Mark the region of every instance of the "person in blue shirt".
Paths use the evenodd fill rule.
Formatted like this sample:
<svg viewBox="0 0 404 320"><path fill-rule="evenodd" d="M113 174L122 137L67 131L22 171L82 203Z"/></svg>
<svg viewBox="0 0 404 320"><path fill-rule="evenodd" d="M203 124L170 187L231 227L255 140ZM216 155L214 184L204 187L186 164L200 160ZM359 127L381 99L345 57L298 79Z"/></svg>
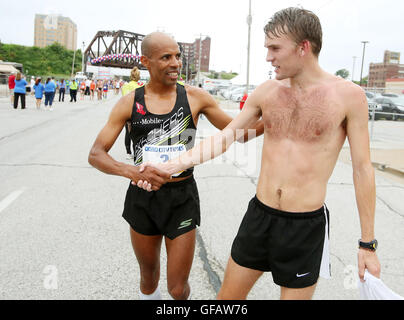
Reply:
<svg viewBox="0 0 404 320"><path fill-rule="evenodd" d="M15 79L14 98L14 109L17 109L18 105L18 101L21 97L21 109L25 109L25 103L26 87L27 83L25 79L23 79L21 74L22 73L18 72Z"/></svg>
<svg viewBox="0 0 404 320"><path fill-rule="evenodd" d="M41 78L38 78L36 81L34 87L33 85L34 92L35 90L36 106L39 111L41 103L43 96L43 95L45 88L43 84L41 82Z"/></svg>
<svg viewBox="0 0 404 320"><path fill-rule="evenodd" d="M58 82L59 92L59 103L62 99L62 102L64 102L64 99L66 87L66 83L64 79L62 79Z"/></svg>
<svg viewBox="0 0 404 320"><path fill-rule="evenodd" d="M45 86L45 109L52 110L53 110L52 106L53 100L55 93L56 87L54 82L50 80L52 79L48 77ZM49 103L49 107L48 109L48 105Z"/></svg>

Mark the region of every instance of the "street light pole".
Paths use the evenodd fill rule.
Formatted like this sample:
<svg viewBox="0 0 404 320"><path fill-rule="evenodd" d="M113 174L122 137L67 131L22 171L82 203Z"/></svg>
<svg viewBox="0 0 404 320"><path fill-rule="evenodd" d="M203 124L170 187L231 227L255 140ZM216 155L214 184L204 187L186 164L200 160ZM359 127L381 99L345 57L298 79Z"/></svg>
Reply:
<svg viewBox="0 0 404 320"><path fill-rule="evenodd" d="M83 45L82 58L82 71L84 74L84 52L85 44L83 40L82 45Z"/></svg>
<svg viewBox="0 0 404 320"><path fill-rule="evenodd" d="M363 67L364 62L365 50L366 44L370 42L368 41L362 41L363 45L362 63L361 69L360 80L360 86L362 85L362 81Z"/></svg>
<svg viewBox="0 0 404 320"><path fill-rule="evenodd" d="M247 56L247 82L246 80L247 88L247 92L249 89L249 79L250 61L250 46L251 28L252 21L251 8L251 0L249 0L249 15L247 16L248 32L248 37Z"/></svg>
<svg viewBox="0 0 404 320"><path fill-rule="evenodd" d="M355 67L357 56L353 56L353 63L352 72L352 76L351 80L353 83L354 79L354 75Z"/></svg>
<svg viewBox="0 0 404 320"><path fill-rule="evenodd" d="M71 77L75 76L74 75L74 69L75 59L76 51L75 49L73 55L72 68Z"/></svg>

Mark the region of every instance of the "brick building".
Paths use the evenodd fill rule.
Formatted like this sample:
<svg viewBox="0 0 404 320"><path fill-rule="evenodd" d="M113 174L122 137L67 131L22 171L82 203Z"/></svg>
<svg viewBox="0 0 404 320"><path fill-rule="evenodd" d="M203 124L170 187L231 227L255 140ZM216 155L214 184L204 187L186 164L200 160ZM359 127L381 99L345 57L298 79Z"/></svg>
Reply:
<svg viewBox="0 0 404 320"><path fill-rule="evenodd" d="M210 56L211 38L207 37L201 40L197 39L192 43L180 43L182 48L183 60L183 73L186 74L188 68L188 75L195 74L199 69L199 56L201 52L201 56L200 63L201 61L200 72L208 72L210 63ZM201 48L199 47L201 42Z"/></svg>
<svg viewBox="0 0 404 320"><path fill-rule="evenodd" d="M386 79L403 78L404 76L404 64L400 64L400 53L386 50L384 54L384 59L383 63L370 63L369 70L368 87L375 88L386 88Z"/></svg>

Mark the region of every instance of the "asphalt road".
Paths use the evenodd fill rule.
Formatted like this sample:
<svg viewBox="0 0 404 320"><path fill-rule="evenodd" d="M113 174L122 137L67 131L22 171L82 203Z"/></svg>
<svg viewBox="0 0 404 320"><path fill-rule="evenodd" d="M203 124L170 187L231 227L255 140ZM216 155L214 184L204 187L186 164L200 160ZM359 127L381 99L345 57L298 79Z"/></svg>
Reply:
<svg viewBox="0 0 404 320"><path fill-rule="evenodd" d="M107 120L110 110L119 97L111 94L107 101L85 101L56 103L54 111L35 110L33 98L29 97L26 110L13 110L7 98L0 99L0 299L138 299L139 270L130 242L128 225L121 216L125 194L129 182L125 178L106 175L91 167L87 161L88 152L97 134ZM254 196L259 171L262 137L243 145L234 145L224 156L196 168L195 173L201 200L202 224L197 233L197 246L190 278L193 299L214 299L222 280L231 245L249 201ZM319 281L314 299L358 299L359 295L356 285L356 268L357 240L360 236L359 220L356 208L351 164L340 161L337 165L329 183L326 202L331 212L331 251L332 279ZM378 255L382 265L382 280L393 290L404 297L404 252L402 248L404 241L404 184L377 174L377 200L376 233L379 243ZM393 126L386 121L377 121L375 125L373 147L404 148L404 121ZM259 280L249 295L249 299L279 299L279 289L268 272ZM125 162L125 151L122 132L110 153L115 159ZM162 264L160 285L163 297L167 299L164 244L161 259ZM205 119L200 119L198 138L216 132ZM227 110L232 115L237 115L237 110Z"/></svg>

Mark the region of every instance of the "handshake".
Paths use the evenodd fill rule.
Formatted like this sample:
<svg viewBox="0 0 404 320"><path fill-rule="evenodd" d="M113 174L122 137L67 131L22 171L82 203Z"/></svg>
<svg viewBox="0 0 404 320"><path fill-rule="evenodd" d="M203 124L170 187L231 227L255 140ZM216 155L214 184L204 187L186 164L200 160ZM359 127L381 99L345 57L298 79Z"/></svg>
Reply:
<svg viewBox="0 0 404 320"><path fill-rule="evenodd" d="M139 177L137 181L132 180L132 184L137 186L149 192L159 190L163 184L167 183L172 177L168 170L167 166L163 163L158 164L150 163L144 163L139 166Z"/></svg>

